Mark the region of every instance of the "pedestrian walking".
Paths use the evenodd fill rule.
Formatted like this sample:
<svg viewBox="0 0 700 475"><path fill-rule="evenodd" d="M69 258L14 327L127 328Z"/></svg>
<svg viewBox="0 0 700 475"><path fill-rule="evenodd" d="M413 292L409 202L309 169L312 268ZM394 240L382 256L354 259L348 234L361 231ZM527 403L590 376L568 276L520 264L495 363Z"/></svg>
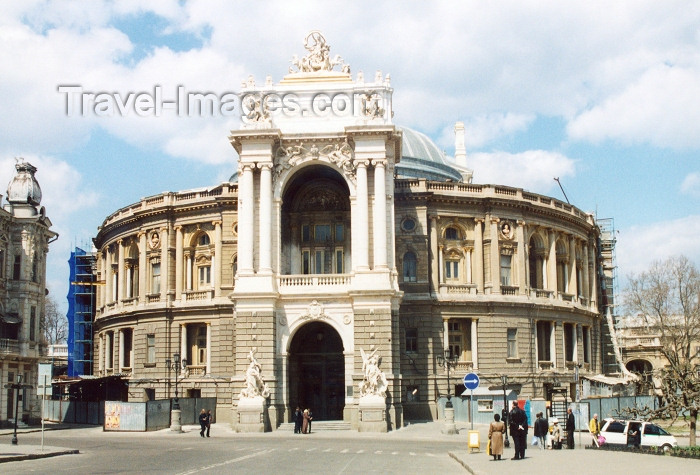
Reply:
<svg viewBox="0 0 700 475"><path fill-rule="evenodd" d="M303 413L302 432L304 434L308 433L309 421L309 413L308 409L304 409Z"/></svg>
<svg viewBox="0 0 700 475"><path fill-rule="evenodd" d="M567 408L567 412L566 427L565 425L567 440L567 449L574 449L574 441L575 421L573 413L571 408Z"/></svg>
<svg viewBox="0 0 700 475"><path fill-rule="evenodd" d="M539 445L540 450L546 450L547 438L549 431L549 425L548 420L544 417L542 411L536 414L536 419L534 423L534 433L533 437L536 437L538 441L536 445Z"/></svg>
<svg viewBox="0 0 700 475"><path fill-rule="evenodd" d="M302 430L303 415L299 406L297 406L293 415L294 429L294 433L297 434L301 434Z"/></svg>
<svg viewBox="0 0 700 475"><path fill-rule="evenodd" d="M210 437L210 431L213 417L210 409L207 412L207 422L206 437Z"/></svg>
<svg viewBox="0 0 700 475"><path fill-rule="evenodd" d="M520 409L516 401L513 401L512 409L509 415L510 425L510 434L514 441L515 455L511 460L521 460L525 458L525 454L527 442L527 435L528 427L527 416L524 411Z"/></svg>
<svg viewBox="0 0 700 475"><path fill-rule="evenodd" d="M598 414L594 414L592 418L589 423L589 429L592 439L593 446L599 446L598 438L600 435L600 429L601 431L600 424L598 418Z"/></svg>
<svg viewBox="0 0 700 475"><path fill-rule="evenodd" d="M308 433L311 433L311 427L313 419L313 415L311 410L312 409L308 408Z"/></svg>
<svg viewBox="0 0 700 475"><path fill-rule="evenodd" d="M199 420L200 426L201 427L200 434L201 437L205 437L205 429L206 431L208 417L207 416L206 409L201 409L198 420Z"/></svg>
<svg viewBox="0 0 700 475"><path fill-rule="evenodd" d="M503 435L506 430L505 423L500 420L499 414L494 414L494 422L490 423L488 437L490 441L490 455L492 455L495 460L500 460L503 453Z"/></svg>

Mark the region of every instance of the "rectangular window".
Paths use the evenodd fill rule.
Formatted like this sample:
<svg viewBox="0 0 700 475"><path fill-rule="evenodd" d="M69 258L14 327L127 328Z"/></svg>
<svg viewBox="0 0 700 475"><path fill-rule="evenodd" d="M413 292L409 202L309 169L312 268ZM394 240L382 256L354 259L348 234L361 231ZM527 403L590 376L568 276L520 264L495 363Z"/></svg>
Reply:
<svg viewBox="0 0 700 475"><path fill-rule="evenodd" d="M344 254L343 249L336 249L335 254L335 273L340 274L344 273Z"/></svg>
<svg viewBox="0 0 700 475"><path fill-rule="evenodd" d="M326 242L331 240L331 225L315 225L314 236L315 242Z"/></svg>
<svg viewBox="0 0 700 475"><path fill-rule="evenodd" d="M575 361L575 346L576 340L575 333L575 329L574 325L565 323L564 326L565 352L565 361Z"/></svg>
<svg viewBox="0 0 700 475"><path fill-rule="evenodd" d="M478 412L493 412L493 400L491 399L486 400L482 399L483 400L478 400L477 405L478 403Z"/></svg>
<svg viewBox="0 0 700 475"><path fill-rule="evenodd" d="M314 273L317 274L323 274L324 251L318 250L315 251L314 260Z"/></svg>
<svg viewBox="0 0 700 475"><path fill-rule="evenodd" d="M458 322L453 321L448 323L448 347L452 355L458 357L458 359L462 361L467 358L466 351L466 344L468 337L465 331L468 325Z"/></svg>
<svg viewBox="0 0 700 475"><path fill-rule="evenodd" d="M311 240L311 229L310 225L302 225L302 230L301 228L302 236L302 242L310 242Z"/></svg>
<svg viewBox="0 0 700 475"><path fill-rule="evenodd" d="M405 340L406 346L406 352L410 352L414 353L418 351L417 338L417 328L406 328Z"/></svg>
<svg viewBox="0 0 700 475"><path fill-rule="evenodd" d="M507 328L507 358L518 358L517 347L517 328Z"/></svg>
<svg viewBox="0 0 700 475"><path fill-rule="evenodd" d="M159 294L161 289L160 288L160 276L161 272L160 263L159 262L155 263L152 263L152 272L151 289L151 293L155 294Z"/></svg>
<svg viewBox="0 0 700 475"><path fill-rule="evenodd" d="M29 338L32 342L36 340L36 307L32 306L30 310L30 321Z"/></svg>
<svg viewBox="0 0 700 475"><path fill-rule="evenodd" d="M156 364L156 353L155 338L155 334L147 334L147 356L146 363L151 364Z"/></svg>
<svg viewBox="0 0 700 475"><path fill-rule="evenodd" d="M336 224L335 227L335 238L336 242L343 242L344 240L344 225L342 224Z"/></svg>
<svg viewBox="0 0 700 475"><path fill-rule="evenodd" d="M305 274L310 274L311 272L310 255L310 251L308 250L303 250L302 253L302 273Z"/></svg>
<svg viewBox="0 0 700 475"><path fill-rule="evenodd" d="M209 285L211 281L211 267L209 266L202 266L200 267L199 268L199 283L200 287L205 287Z"/></svg>
<svg viewBox="0 0 700 475"><path fill-rule="evenodd" d="M445 275L446 279L457 280L459 277L459 261L445 261Z"/></svg>
<svg viewBox="0 0 700 475"><path fill-rule="evenodd" d="M20 279L21 269L21 256L22 255L19 254L15 255L15 256L13 268L13 278L14 280L18 280Z"/></svg>
<svg viewBox="0 0 700 475"><path fill-rule="evenodd" d="M545 321L537 322L537 341L538 361L551 361L551 339L552 329L551 322Z"/></svg>
<svg viewBox="0 0 700 475"><path fill-rule="evenodd" d="M501 285L506 286L511 286L511 271L512 255L500 255L500 281Z"/></svg>

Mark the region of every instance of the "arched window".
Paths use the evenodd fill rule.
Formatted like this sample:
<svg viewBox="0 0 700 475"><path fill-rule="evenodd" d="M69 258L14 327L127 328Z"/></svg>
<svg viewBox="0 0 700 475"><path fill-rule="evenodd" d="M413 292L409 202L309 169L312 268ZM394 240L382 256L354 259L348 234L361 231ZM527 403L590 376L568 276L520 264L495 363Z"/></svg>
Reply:
<svg viewBox="0 0 700 475"><path fill-rule="evenodd" d="M416 267L417 261L415 253L409 251L404 254L403 259L403 282L416 282L417 279L416 274Z"/></svg>
<svg viewBox="0 0 700 475"><path fill-rule="evenodd" d="M530 239L528 247L529 280L529 287L536 289L543 289L544 287L543 277L544 273L543 271L544 259L544 247L541 240L534 234Z"/></svg>
<svg viewBox="0 0 700 475"><path fill-rule="evenodd" d="M210 239L208 235L209 234L203 233L198 237L197 245L200 246L206 246L210 244Z"/></svg>
<svg viewBox="0 0 700 475"><path fill-rule="evenodd" d="M460 239L460 234L458 229L454 227L450 226L445 229L445 231L444 235L446 240L456 240Z"/></svg>

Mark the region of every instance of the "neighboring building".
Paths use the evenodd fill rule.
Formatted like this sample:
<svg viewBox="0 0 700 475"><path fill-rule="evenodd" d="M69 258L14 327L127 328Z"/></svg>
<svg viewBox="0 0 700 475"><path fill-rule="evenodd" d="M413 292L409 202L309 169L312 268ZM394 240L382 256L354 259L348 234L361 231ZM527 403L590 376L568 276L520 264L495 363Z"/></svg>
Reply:
<svg viewBox="0 0 700 475"><path fill-rule="evenodd" d="M68 365L67 376L74 377L92 375L93 365L93 326L95 311L96 287L97 283L95 278L96 266L96 257L94 252L88 252L76 246L68 262L70 283L67 297L68 303L67 317L68 321L67 349L68 355Z"/></svg>
<svg viewBox="0 0 700 475"><path fill-rule="evenodd" d="M2 386L0 393L0 425L15 418L15 407L18 402L18 416L25 421L40 418L40 406L36 397L36 387L38 379L38 362L45 353L39 321L44 313L46 288L46 258L50 242L58 236L50 229L52 224L41 205L41 191L35 176L36 168L23 160L16 162L16 174L7 187L7 201L0 213L0 379ZM7 383L16 383L18 375L22 377L22 383L32 386L19 390L4 388Z"/></svg>
<svg viewBox="0 0 700 475"><path fill-rule="evenodd" d="M575 394L575 368L588 375L600 373L603 367L599 275L599 229L592 215L552 198L509 186L472 184L464 143L464 126L456 124L456 159L450 159L425 135L393 124L391 79L379 73L369 81L360 72L354 81L346 65L336 72L323 37L315 31L307 39L308 56L293 62L298 71L286 75L279 84L245 81L241 95L244 113L242 129L231 132L230 140L240 158L231 180L216 187L155 195L118 210L104 220L95 239L99 285L95 324L96 376L123 374L128 378L130 401L174 396L173 375L163 364L175 352L188 360L179 380L181 395L218 397L217 419L237 422L237 403L253 349L271 392L268 412L271 428L288 421L295 406L311 407L316 419L343 419L358 427L359 384L363 381L363 352L379 354L387 382L388 426L396 428L406 419L437 418L440 395L463 393L462 378L467 371L477 371L484 386L501 384L502 374L520 387L520 397L548 398L555 394ZM446 350L459 360L451 370L451 388L437 358Z"/></svg>

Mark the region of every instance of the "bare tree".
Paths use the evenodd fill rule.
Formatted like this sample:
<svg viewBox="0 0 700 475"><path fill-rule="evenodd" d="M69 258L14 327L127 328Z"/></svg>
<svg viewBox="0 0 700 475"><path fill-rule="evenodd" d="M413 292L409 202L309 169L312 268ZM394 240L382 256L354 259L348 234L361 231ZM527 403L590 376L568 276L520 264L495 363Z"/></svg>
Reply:
<svg viewBox="0 0 700 475"><path fill-rule="evenodd" d="M43 337L48 345L65 343L67 338L67 320L66 316L60 313L58 306L53 297L47 296L45 300L45 307L44 314L41 319L41 329Z"/></svg>
<svg viewBox="0 0 700 475"><path fill-rule="evenodd" d="M661 352L667 361L666 367L654 369L652 376L657 390L661 395L660 407L653 410L647 407L628 409L625 415L643 417L649 419L669 417L675 420L680 418L690 423L690 446L696 445L696 427L698 412L700 408L700 378L698 374L700 361L700 356L697 349L700 344L700 274L695 265L684 256L654 262L648 270L630 278L625 297L625 304L630 312L639 316L650 331L661 336Z"/></svg>

